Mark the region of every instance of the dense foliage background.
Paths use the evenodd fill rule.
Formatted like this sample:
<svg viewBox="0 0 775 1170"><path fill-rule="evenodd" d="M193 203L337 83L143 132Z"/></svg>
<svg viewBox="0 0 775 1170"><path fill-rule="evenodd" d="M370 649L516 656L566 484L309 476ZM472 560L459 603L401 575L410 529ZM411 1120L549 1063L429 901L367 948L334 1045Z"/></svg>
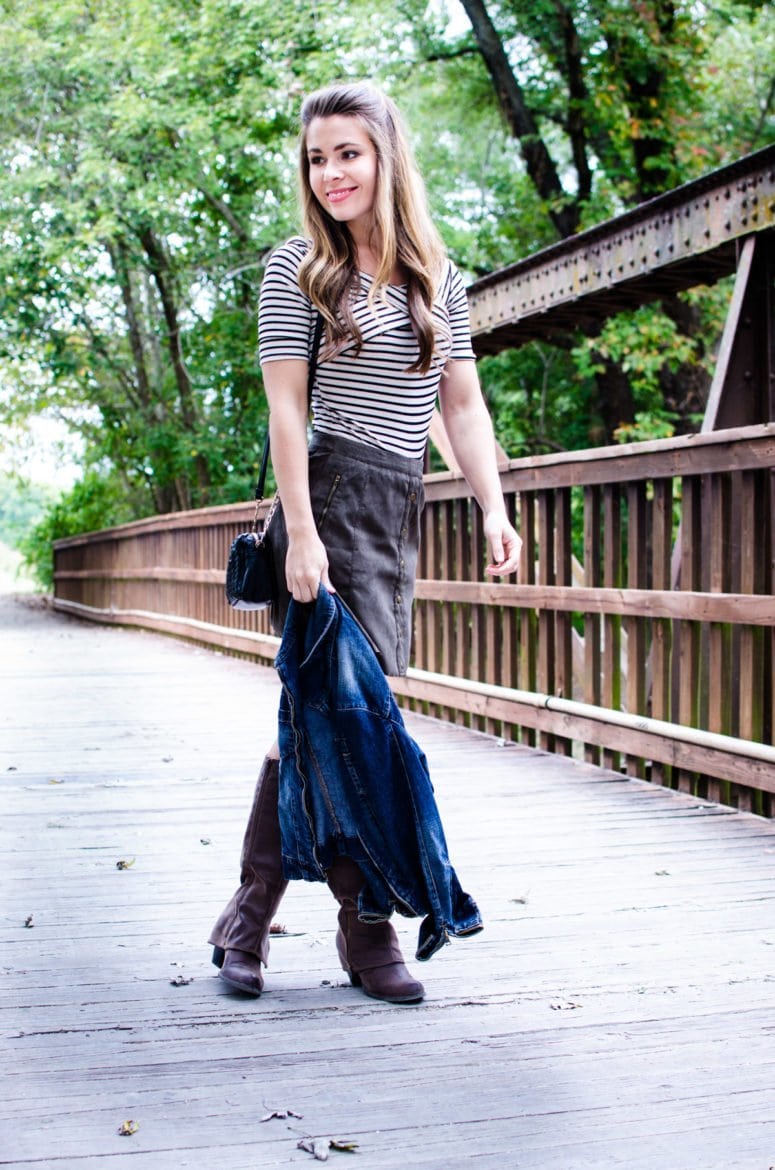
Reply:
<svg viewBox="0 0 775 1170"><path fill-rule="evenodd" d="M436 216L453 257L469 277L481 275L773 140L775 12L766 2L655 0L474 0L333 3L325 0L59 0L4 0L0 5L0 418L7 441L39 413L60 418L82 439L83 472L79 483L59 500L38 499L46 520L29 542L35 561L49 538L138 516L241 499L248 495L267 420L256 356L256 308L263 267L270 248L296 230L295 161L296 118L303 93L337 78L370 76L393 94L407 115ZM692 429L701 411L726 292L706 289L612 319L597 338L569 337L558 347L536 343L482 361L479 366L501 444L513 455Z"/></svg>

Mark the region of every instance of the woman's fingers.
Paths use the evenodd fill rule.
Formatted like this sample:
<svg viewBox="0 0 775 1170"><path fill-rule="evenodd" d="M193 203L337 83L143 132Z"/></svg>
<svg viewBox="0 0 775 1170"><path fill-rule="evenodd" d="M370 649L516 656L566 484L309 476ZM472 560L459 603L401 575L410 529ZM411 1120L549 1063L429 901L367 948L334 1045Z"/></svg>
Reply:
<svg viewBox="0 0 775 1170"><path fill-rule="evenodd" d="M331 592L335 591L330 581L327 556L322 542L317 541L313 543L298 543L290 542L286 562L286 579L288 590L296 601L306 603L315 601L321 584Z"/></svg>
<svg viewBox="0 0 775 1170"><path fill-rule="evenodd" d="M492 563L487 566L486 571L489 575L507 575L518 571L522 545L522 540L509 523L499 532L494 532L489 536L489 540Z"/></svg>

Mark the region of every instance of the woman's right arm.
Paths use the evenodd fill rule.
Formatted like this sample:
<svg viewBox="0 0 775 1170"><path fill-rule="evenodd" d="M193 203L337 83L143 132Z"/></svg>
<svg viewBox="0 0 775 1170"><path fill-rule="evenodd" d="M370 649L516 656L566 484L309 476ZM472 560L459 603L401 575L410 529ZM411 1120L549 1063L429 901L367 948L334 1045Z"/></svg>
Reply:
<svg viewBox="0 0 775 1170"><path fill-rule="evenodd" d="M286 583L294 599L301 602L315 601L321 581L329 590L333 591L328 575L328 560L325 548L317 533L310 500L307 439L308 402L307 389L308 366L306 361L298 359L282 359L262 364L264 384L270 410L270 441L272 462L288 534L288 551L286 561Z"/></svg>

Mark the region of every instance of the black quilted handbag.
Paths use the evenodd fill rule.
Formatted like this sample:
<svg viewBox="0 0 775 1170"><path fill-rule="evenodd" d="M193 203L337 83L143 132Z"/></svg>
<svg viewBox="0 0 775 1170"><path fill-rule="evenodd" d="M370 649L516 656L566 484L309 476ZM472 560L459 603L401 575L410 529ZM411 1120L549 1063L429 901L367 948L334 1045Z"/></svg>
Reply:
<svg viewBox="0 0 775 1170"><path fill-rule="evenodd" d="M278 502L278 496L274 499L262 529L258 530L258 519L259 509L264 497L264 490L269 454L269 437L267 433L255 494L256 508L251 531L238 535L232 543L227 561L225 586L226 598L233 608L244 610L260 610L270 607L278 598L278 586L274 569L274 559L270 541L270 522ZM308 401L310 401L323 325L323 318L317 312L308 375Z"/></svg>
<svg viewBox="0 0 775 1170"><path fill-rule="evenodd" d="M242 533L235 538L230 548L227 564L225 588L227 600L233 608L245 610L259 610L267 608L275 602L278 594L268 527L276 503L275 499L263 528L259 533L256 519L250 532Z"/></svg>

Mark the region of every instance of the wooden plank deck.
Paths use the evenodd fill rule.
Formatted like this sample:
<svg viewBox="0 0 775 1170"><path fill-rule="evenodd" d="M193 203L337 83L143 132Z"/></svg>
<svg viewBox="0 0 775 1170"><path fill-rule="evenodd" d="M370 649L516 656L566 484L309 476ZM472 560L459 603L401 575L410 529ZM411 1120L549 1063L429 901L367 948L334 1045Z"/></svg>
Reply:
<svg viewBox="0 0 775 1170"><path fill-rule="evenodd" d="M358 1154L330 1151L331 1164L369 1169L576 1170L622 1166L634 1170L767 1170L775 1164L775 825L584 765L413 716L407 722L429 755L454 865L483 910L486 932L447 947L427 965L410 964L427 985L426 1003L403 1009L369 1000L345 984L334 954L335 905L324 885L293 884L278 915L290 933L274 941L266 993L257 1001L230 994L214 975L205 941L209 925L235 883L240 841L258 760L273 730L278 689L274 671L152 635L79 623L31 604L0 599L0 1005L0 1166L72 1170L165 1170L209 1166L240 1170L316 1164L296 1143L306 1135L357 1141ZM406 952L413 954L417 922L398 923ZM130 1137L117 1132L129 1118L139 1126ZM302 1115L261 1120L274 1109Z"/></svg>

